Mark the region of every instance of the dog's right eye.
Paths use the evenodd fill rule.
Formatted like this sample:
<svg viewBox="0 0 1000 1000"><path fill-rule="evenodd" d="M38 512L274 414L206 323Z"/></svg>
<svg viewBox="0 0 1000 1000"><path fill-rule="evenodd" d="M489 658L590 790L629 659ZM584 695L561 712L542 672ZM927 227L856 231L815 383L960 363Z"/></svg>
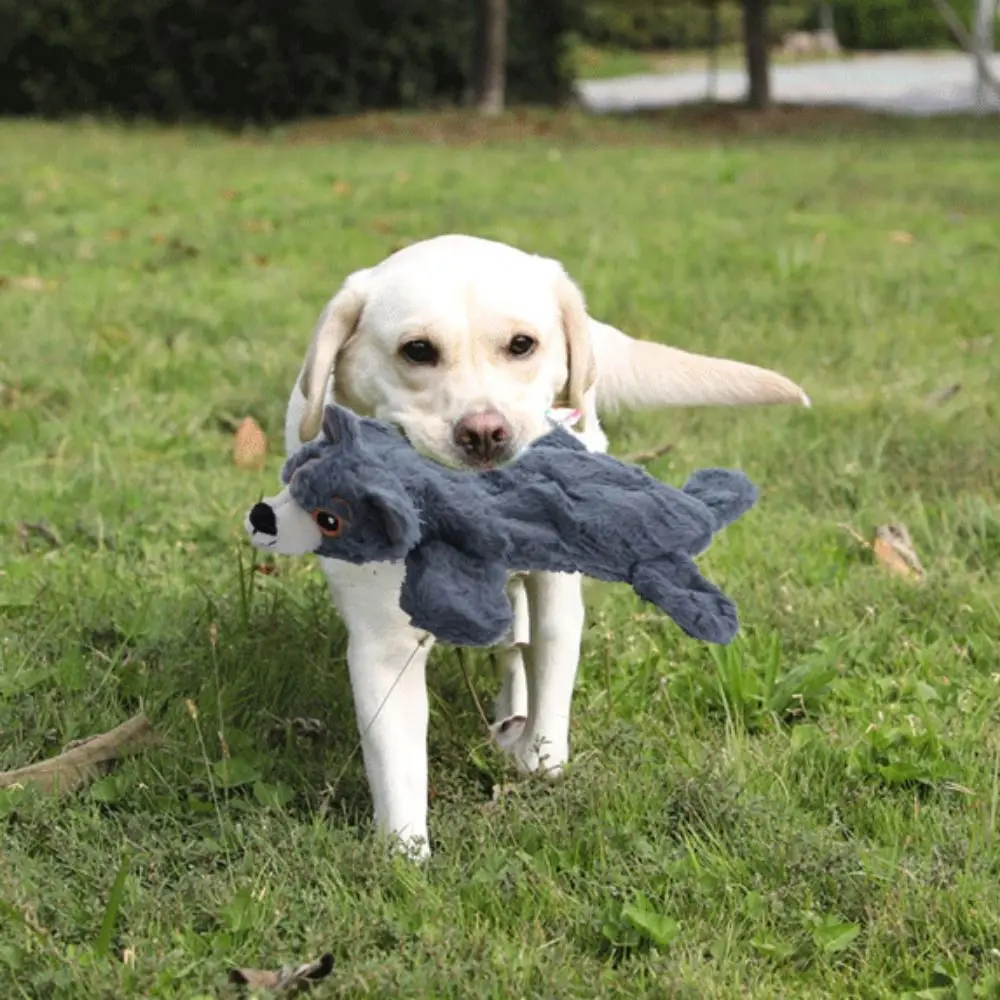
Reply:
<svg viewBox="0 0 1000 1000"><path fill-rule="evenodd" d="M343 524L341 519L328 511L322 510L315 510L313 514L314 521L325 536L332 537L337 537L342 531Z"/></svg>
<svg viewBox="0 0 1000 1000"><path fill-rule="evenodd" d="M403 344L399 352L411 363L419 365L435 365L439 359L439 351L431 342L425 339L414 339Z"/></svg>

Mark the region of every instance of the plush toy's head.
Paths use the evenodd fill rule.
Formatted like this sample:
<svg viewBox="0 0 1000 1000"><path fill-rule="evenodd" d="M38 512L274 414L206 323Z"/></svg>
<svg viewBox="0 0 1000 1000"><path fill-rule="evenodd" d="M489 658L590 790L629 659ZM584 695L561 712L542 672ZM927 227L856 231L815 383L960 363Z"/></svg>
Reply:
<svg viewBox="0 0 1000 1000"><path fill-rule="evenodd" d="M402 560L420 539L420 526L416 509L399 482L390 471L377 444L390 439L392 432L370 428L375 440L364 440L359 419L341 407L326 408L322 438L305 446L288 459L282 470L282 480L288 485L275 497L262 499L249 512L245 525L254 546L286 555L316 554L356 563Z"/></svg>

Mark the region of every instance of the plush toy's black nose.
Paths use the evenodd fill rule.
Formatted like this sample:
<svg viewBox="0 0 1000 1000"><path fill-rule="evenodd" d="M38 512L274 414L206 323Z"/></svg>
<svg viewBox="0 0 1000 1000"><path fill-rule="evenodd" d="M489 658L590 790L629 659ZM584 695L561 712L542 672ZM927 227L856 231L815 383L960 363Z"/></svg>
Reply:
<svg viewBox="0 0 1000 1000"><path fill-rule="evenodd" d="M277 525L274 510L268 503L259 502L254 505L249 514L249 521L255 531L273 536L277 534Z"/></svg>

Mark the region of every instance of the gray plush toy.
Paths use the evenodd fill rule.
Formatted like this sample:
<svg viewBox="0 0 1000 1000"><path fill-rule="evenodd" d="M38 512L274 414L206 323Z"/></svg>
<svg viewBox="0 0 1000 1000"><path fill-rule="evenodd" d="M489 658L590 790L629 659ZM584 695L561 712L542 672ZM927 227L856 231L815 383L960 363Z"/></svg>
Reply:
<svg viewBox="0 0 1000 1000"><path fill-rule="evenodd" d="M414 626L454 645L488 646L500 642L512 626L513 612L505 589L510 571L577 572L606 581L630 583L639 596L661 608L692 638L724 644L732 640L740 627L734 603L703 577L692 558L706 549L715 533L754 506L758 490L741 472L721 469L697 470L680 491L657 480L642 469L603 454L589 452L570 432L558 427L532 444L511 465L479 473L454 471L421 456L395 428L332 405L325 410L323 436L292 455L282 469L283 490L277 497L257 503L246 517L246 527L255 546L291 556L308 553L355 563L406 561L400 603Z"/></svg>

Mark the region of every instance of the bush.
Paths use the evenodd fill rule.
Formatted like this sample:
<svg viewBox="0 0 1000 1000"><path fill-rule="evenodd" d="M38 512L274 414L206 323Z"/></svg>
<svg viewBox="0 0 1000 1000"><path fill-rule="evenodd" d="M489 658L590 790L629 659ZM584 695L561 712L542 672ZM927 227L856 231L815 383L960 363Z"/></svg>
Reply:
<svg viewBox="0 0 1000 1000"><path fill-rule="evenodd" d="M910 49L953 47L957 44L946 24L928 0L836 0L833 9L835 25L840 42L845 48L865 50ZM953 8L967 26L973 23L976 0L951 0ZM1000 44L1000 27L996 36Z"/></svg>
<svg viewBox="0 0 1000 1000"><path fill-rule="evenodd" d="M635 49L682 49L707 47L710 42L710 4L705 0L587 0L584 7L582 30L585 40L593 44ZM772 0L769 9L769 20L772 42L778 42L783 35L802 26L812 13L813 3L809 0ZM720 43L729 44L742 42L742 13L740 0L719 0Z"/></svg>
<svg viewBox="0 0 1000 1000"><path fill-rule="evenodd" d="M268 121L373 108L400 108L461 101L468 84L473 10L472 0L0 0L0 113L31 113L53 116L86 112L161 119L218 118L234 121ZM572 81L567 53L576 14L575 0L510 0L508 92L511 102L558 103L571 94Z"/></svg>

